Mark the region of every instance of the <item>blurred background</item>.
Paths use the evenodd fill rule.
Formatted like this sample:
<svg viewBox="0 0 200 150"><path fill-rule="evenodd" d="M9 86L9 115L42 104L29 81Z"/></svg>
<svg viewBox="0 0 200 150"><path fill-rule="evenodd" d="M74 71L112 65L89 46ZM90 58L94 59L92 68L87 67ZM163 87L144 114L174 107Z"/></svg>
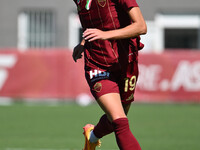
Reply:
<svg viewBox="0 0 200 150"><path fill-rule="evenodd" d="M78 61L78 63L74 63L72 57L72 49L80 42L82 35L81 28L75 5L72 0L0 0L0 150L78 150L82 148L84 143L84 139L82 135L82 127L87 123L91 123L96 124L102 112L95 102L89 91L89 88L84 78L83 59ZM148 27L148 33L140 38L145 45L144 49L139 53L140 77L139 75L135 96L135 101L129 114L131 128L141 144L143 149L154 150L184 150L189 149L193 150L200 149L200 118L200 12L200 1L196 0L170 0L166 1L162 0L155 0L141 1L137 0ZM102 150L113 150L117 149L114 137L112 134L103 139Z"/></svg>

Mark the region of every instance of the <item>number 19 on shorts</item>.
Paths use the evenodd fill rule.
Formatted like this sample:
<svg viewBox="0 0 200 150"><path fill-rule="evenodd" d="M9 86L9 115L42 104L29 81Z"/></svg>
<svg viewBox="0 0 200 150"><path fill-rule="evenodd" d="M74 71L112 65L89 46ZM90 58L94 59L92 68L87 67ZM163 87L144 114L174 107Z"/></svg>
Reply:
<svg viewBox="0 0 200 150"><path fill-rule="evenodd" d="M125 84L124 91L127 92L129 91L127 90L133 91L135 89L136 81L136 76L132 76L131 78L125 78Z"/></svg>

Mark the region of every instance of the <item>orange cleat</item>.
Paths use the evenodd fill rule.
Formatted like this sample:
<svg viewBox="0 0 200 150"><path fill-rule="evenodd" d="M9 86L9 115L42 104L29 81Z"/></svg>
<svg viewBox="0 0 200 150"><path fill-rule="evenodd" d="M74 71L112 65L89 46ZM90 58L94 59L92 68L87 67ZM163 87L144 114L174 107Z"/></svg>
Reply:
<svg viewBox="0 0 200 150"><path fill-rule="evenodd" d="M100 147L101 145L101 143L99 139L96 143L92 143L89 141L90 137L90 132L94 129L94 125L90 124L87 124L84 128L83 126L84 132L83 133L85 137L85 142L84 149L82 150L95 150L96 146Z"/></svg>

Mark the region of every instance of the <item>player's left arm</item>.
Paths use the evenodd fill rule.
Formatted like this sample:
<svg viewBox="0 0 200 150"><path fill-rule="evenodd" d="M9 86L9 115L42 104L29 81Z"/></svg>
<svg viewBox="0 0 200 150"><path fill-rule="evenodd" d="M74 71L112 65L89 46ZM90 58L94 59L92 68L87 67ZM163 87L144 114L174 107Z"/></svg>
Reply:
<svg viewBox="0 0 200 150"><path fill-rule="evenodd" d="M128 10L128 13L133 23L123 28L114 30L106 31L102 31L98 29L92 28L86 29L83 33L83 37L85 40L92 41L99 39L103 40L116 39L121 39L137 37L139 35L146 34L147 30L147 27L144 19L139 7L133 7Z"/></svg>

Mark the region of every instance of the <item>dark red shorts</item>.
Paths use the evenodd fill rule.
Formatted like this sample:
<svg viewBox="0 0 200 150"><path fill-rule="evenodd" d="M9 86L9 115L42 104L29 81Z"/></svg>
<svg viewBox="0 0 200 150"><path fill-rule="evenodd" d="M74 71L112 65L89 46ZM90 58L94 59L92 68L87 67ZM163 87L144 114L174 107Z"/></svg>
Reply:
<svg viewBox="0 0 200 150"><path fill-rule="evenodd" d="M115 69L111 70L107 71L109 70L99 69L99 68L87 70L85 72L86 79L90 87L91 92L95 98L96 99L105 94L112 93L118 93L120 94L122 103L132 103L130 102L134 101L134 94L137 80L138 76L138 63L137 61L133 61L129 63L128 63L125 65L119 64Z"/></svg>

